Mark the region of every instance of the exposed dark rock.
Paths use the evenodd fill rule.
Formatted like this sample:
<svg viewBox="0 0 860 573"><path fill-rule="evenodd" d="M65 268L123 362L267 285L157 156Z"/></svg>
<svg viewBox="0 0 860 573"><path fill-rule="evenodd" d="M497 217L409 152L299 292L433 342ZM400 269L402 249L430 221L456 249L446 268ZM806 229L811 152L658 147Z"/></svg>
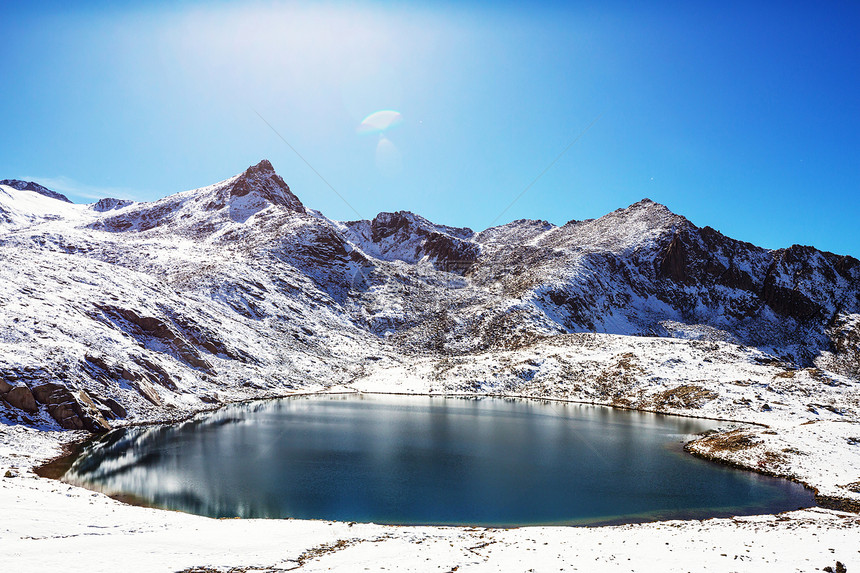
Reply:
<svg viewBox="0 0 860 573"><path fill-rule="evenodd" d="M79 390L74 396L81 410L79 414L84 423L84 427L89 431L98 432L109 430L111 426L104 418L100 410L85 390Z"/></svg>
<svg viewBox="0 0 860 573"><path fill-rule="evenodd" d="M771 272L765 281L761 297L764 302L778 314L796 319L801 321L820 320L824 318L824 309L798 290L784 287L777 284Z"/></svg>
<svg viewBox="0 0 860 573"><path fill-rule="evenodd" d="M296 252L305 258L305 260L312 260L324 265L333 261L345 259L348 252L347 242L340 234L333 230L327 229L319 229L307 243L296 246Z"/></svg>
<svg viewBox="0 0 860 573"><path fill-rule="evenodd" d="M413 230L416 235L427 235L427 231L419 227L411 228L413 227L409 212L401 211L394 213L379 213L371 222L371 237L374 242L379 242L383 239L393 236L399 231L406 230Z"/></svg>
<svg viewBox="0 0 860 573"><path fill-rule="evenodd" d="M301 213L307 212L300 201L291 191L283 179L276 174L270 162L264 159L254 166L250 167L238 177L234 183L229 187L228 196L242 197L252 192L256 192L262 197L274 205L279 205Z"/></svg>
<svg viewBox="0 0 860 573"><path fill-rule="evenodd" d="M660 409L669 408L697 409L718 396L716 392L694 385L682 385L656 393L647 400L644 405L647 407Z"/></svg>
<svg viewBox="0 0 860 573"><path fill-rule="evenodd" d="M213 393L208 393L200 395L200 400L205 403L210 404L222 404L223 402L217 394Z"/></svg>
<svg viewBox="0 0 860 573"><path fill-rule="evenodd" d="M847 569L843 563L837 560L835 567L827 566L823 568L823 571L827 573L847 573Z"/></svg>
<svg viewBox="0 0 860 573"><path fill-rule="evenodd" d="M552 290L545 294L553 304L565 310L567 320L563 326L572 329L578 326L585 327L587 330L594 331L595 327L590 317L589 309L587 304L581 297L571 296L568 292Z"/></svg>
<svg viewBox="0 0 860 573"><path fill-rule="evenodd" d="M130 381L136 381L141 379L142 375L138 372L130 370L125 367L120 367L120 374L123 380Z"/></svg>
<svg viewBox="0 0 860 573"><path fill-rule="evenodd" d="M90 397L82 390L74 392L62 384L50 382L43 382L32 388L33 395L38 402L46 406L50 415L65 429L85 429L92 432L101 432L109 430L110 426Z"/></svg>
<svg viewBox="0 0 860 573"><path fill-rule="evenodd" d="M815 500L816 504L824 508L855 513L860 513L860 501L846 498L815 494Z"/></svg>
<svg viewBox="0 0 860 573"><path fill-rule="evenodd" d="M151 316L142 316L133 310L107 305L96 305L102 312L116 319L120 319L136 327L133 331L138 337L142 336L155 338L168 345L178 359L209 374L214 374L212 366L190 342L186 340L163 319ZM134 379L126 377L133 375L124 373L123 377L127 379Z"/></svg>
<svg viewBox="0 0 860 573"><path fill-rule="evenodd" d="M423 245L423 253L433 259L437 269L460 274L467 272L478 258L479 250L475 244L440 233L431 233Z"/></svg>
<svg viewBox="0 0 860 573"><path fill-rule="evenodd" d="M120 404L115 400L111 398L105 398L101 401L109 407L116 417L120 418L124 418L128 415L126 409Z"/></svg>
<svg viewBox="0 0 860 573"><path fill-rule="evenodd" d="M30 389L25 385L19 381L21 379L15 371L5 371L0 374L0 399L4 400L12 407L31 413L37 412L38 408Z"/></svg>
<svg viewBox="0 0 860 573"><path fill-rule="evenodd" d="M246 362L253 361L250 356L240 350L232 348L223 341L216 333L209 329L202 327L198 324L187 317L171 315L171 319L176 326L189 341L196 346L204 349L214 355L224 355L231 359ZM262 291L264 290L263 286L258 284L253 286Z"/></svg>
<svg viewBox="0 0 860 573"><path fill-rule="evenodd" d="M124 418L128 415L126 409L115 400L111 398L106 398L99 395L92 391L91 390L88 394L92 401L106 420L111 420L119 418Z"/></svg>
<svg viewBox="0 0 860 573"><path fill-rule="evenodd" d="M98 212L104 212L119 209L132 204L134 201L114 198L101 198L92 207L92 209Z"/></svg>
<svg viewBox="0 0 860 573"><path fill-rule="evenodd" d="M659 261L659 270L661 275L665 277L682 283L688 280L687 267L687 248L683 243L679 233L676 233L667 247Z"/></svg>
<svg viewBox="0 0 860 573"><path fill-rule="evenodd" d="M828 330L828 335L831 345L831 350L834 354L834 359L829 368L836 372L860 380L860 321L849 322L842 318L836 318Z"/></svg>
<svg viewBox="0 0 860 573"><path fill-rule="evenodd" d="M11 388L8 392L0 393L1 397L12 406L16 408L30 413L34 413L38 410L38 406L30 389L23 385L18 385Z"/></svg>
<svg viewBox="0 0 860 573"><path fill-rule="evenodd" d="M147 370L149 374L148 379L155 382L172 391L176 391L177 387L167 371L158 364L141 356L138 360L138 364Z"/></svg>
<svg viewBox="0 0 860 573"><path fill-rule="evenodd" d="M434 224L419 216L407 211L379 213L372 221L353 221L345 224L354 232L363 233L365 238L375 244L383 256L412 262L428 257L438 270L463 274L467 271L477 259L480 252L478 245L471 240L475 235L471 229L450 227Z"/></svg>

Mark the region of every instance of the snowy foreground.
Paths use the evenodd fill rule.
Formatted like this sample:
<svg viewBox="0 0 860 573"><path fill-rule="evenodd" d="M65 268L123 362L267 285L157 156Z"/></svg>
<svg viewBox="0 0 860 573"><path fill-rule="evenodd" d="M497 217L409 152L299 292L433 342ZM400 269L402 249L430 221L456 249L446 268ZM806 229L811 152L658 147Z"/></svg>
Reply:
<svg viewBox="0 0 860 573"><path fill-rule="evenodd" d="M781 515L685 522L679 521L597 528L538 527L503 530L468 528L401 527L316 521L276 520L217 520L173 512L127 506L96 493L44 479L22 477L4 480L0 501L3 518L0 527L0 568L4 571L228 571L536 571L816 571L841 561L850 572L860 566L860 516L821 509L802 510Z"/></svg>
<svg viewBox="0 0 860 573"><path fill-rule="evenodd" d="M86 436L86 432L62 431L46 419L39 429L8 422L0 426L0 477L8 470L16 477L0 478L0 571L240 571L640 571L823 571L840 563L850 572L860 569L860 514L819 508L774 515L591 528L563 527L525 527L511 530L445 527L405 527L294 520L221 520L126 505L100 494L34 475L32 468L60 454L63 444ZM860 382L815 368L797 369L762 361L760 351L726 342L592 334L577 334L551 338L513 350L499 350L463 357L376 361L347 383L322 385L314 382L293 392L372 392L417 394L502 395L587 402L725 420L719 432L690 443L687 448L697 454L803 482L817 490L821 503L856 509L860 498ZM222 396L247 400L247 392L221 387ZM177 408L177 413L186 414L194 410Z"/></svg>
<svg viewBox="0 0 860 573"><path fill-rule="evenodd" d="M10 468L15 477L0 478L0 571L250 571L633 571L818 571L837 570L837 560L849 571L860 569L860 514L818 508L771 515L697 521L673 521L609 527L532 527L500 529L461 527L404 527L303 520L220 520L169 511L130 506L91 491L36 476L31 467L60 453L62 444L84 436L83 432L51 432L16 425L0 427L0 473ZM774 447L793 451L780 460L781 470L818 486L820 492L829 492L851 475L858 476L857 449L846 439L859 425L839 419L804 423L776 412L769 427L730 423L720 436L748 432L754 445L725 451L723 457L756 468L760 459L772 460ZM372 391L374 385L406 392L429 391L440 382L414 377L426 366L419 363L397 371L398 384L383 375L356 381L355 385ZM791 404L791 393L786 393L782 403ZM650 353L656 359L661 355L652 348ZM330 391L352 389L334 386Z"/></svg>

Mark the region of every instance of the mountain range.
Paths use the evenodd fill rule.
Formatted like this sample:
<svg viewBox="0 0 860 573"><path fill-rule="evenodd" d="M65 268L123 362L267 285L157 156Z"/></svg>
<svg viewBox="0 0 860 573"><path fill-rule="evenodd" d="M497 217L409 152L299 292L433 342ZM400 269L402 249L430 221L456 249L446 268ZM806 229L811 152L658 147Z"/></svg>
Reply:
<svg viewBox="0 0 860 573"><path fill-rule="evenodd" d="M545 221L521 220L479 231L436 224L412 212L381 213L371 220L337 222L304 205L266 160L225 181L147 203L108 198L89 205L76 204L37 183L9 180L0 183L0 417L29 425L103 431L116 419L166 419L236 399L280 395L305 388L332 388L389 368L432 360L436 371L495 352L514 352L547 344L571 348L585 340L602 345L599 335L700 341L746 349L759 361L787 369L812 368L860 380L860 260L801 245L773 251L727 237L709 227L699 227L648 198L597 219L572 220L559 227Z"/></svg>

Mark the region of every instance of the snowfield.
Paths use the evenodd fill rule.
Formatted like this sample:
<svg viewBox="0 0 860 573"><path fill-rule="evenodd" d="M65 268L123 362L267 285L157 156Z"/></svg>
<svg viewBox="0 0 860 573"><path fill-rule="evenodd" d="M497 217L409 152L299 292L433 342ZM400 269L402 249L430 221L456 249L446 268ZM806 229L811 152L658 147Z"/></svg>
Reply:
<svg viewBox="0 0 860 573"><path fill-rule="evenodd" d="M76 205L37 184L13 181L0 182L0 516L0 571L317 571L773 571L856 570L860 563L860 261L800 246L772 251L730 239L645 200L596 220L572 221L559 227L543 221L517 221L480 232L438 225L410 212L382 213L371 221L335 222L304 206L266 160L229 180L146 204L106 198L92 205ZM232 402L312 392L361 392L493 396L572 401L723 420L720 430L686 445L691 454L798 481L815 489L820 507L777 515L588 528L540 527L505 529L387 526L292 520L221 520L126 505L97 493L36 476L34 468L61 454L63 445L111 427L178 419Z"/></svg>
<svg viewBox="0 0 860 573"><path fill-rule="evenodd" d="M385 526L318 521L280 520L219 520L179 513L128 506L99 494L41 478L18 477L14 486L4 485L2 492L3 521L0 525L0 564L4 571L38 571L77 570L94 572L257 571L525 571L746 571L809 572L842 562L850 572L860 564L860 516L817 508L778 515L692 521L677 521L595 528L547 527L501 529Z"/></svg>

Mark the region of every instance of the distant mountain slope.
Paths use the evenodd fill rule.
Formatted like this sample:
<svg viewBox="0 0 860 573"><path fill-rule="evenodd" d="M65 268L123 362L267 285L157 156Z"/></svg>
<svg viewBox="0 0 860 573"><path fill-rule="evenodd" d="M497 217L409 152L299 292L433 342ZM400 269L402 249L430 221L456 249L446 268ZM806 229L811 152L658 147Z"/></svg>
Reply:
<svg viewBox="0 0 860 573"><path fill-rule="evenodd" d="M335 222L304 206L266 160L225 181L146 203L105 198L90 206L72 204L48 191L1 183L0 190L0 412L28 423L100 430L117 417L144 419L197 409L208 403L282 393L291 388L345 385L379 365L467 356L488 351L506 351L576 332L720 340L759 348L773 359L799 366L814 365L860 379L860 261L800 246L770 251L726 237L708 227L701 228L649 199L594 220L572 221L559 227L543 221L520 220L479 232L436 224L410 212L382 213L370 221Z"/></svg>
<svg viewBox="0 0 860 573"><path fill-rule="evenodd" d="M68 203L72 203L65 195L51 190L39 184L38 183L12 179L0 180L0 185L4 185L21 191L32 191L41 195Z"/></svg>
<svg viewBox="0 0 860 573"><path fill-rule="evenodd" d="M772 251L726 237L708 227L700 228L658 204L646 200L591 221L575 221L530 237L528 241L518 243L514 240L486 245L473 277L481 283L502 282L512 296L526 297L555 317L567 330L608 332L622 334L669 334L662 322L705 324L725 332L725 336L786 354L802 363L809 363L820 351L828 348L828 330L844 315L860 313L860 263L856 259L799 246Z"/></svg>
<svg viewBox="0 0 860 573"><path fill-rule="evenodd" d="M73 218L82 211L82 206L73 204L63 196L46 189L36 184L14 180L3 180L0 184L0 229L11 229L23 227L35 222L52 219Z"/></svg>
<svg viewBox="0 0 860 573"><path fill-rule="evenodd" d="M347 238L366 253L374 257L388 261L399 260L414 264L426 258L440 270L463 271L468 264L475 261L479 253L477 245L469 240L474 236L473 230L466 228L456 228L435 224L420 216L406 211L393 213L381 213L371 221L353 221L344 223Z"/></svg>

